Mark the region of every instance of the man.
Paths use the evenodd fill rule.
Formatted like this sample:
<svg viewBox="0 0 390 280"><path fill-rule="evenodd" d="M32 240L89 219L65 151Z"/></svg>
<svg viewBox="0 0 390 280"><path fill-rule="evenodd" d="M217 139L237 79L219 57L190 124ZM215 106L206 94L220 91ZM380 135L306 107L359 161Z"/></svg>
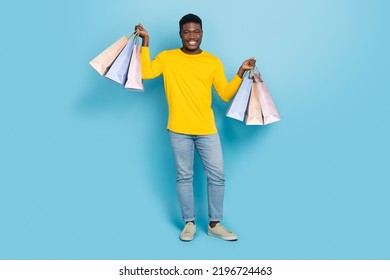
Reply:
<svg viewBox="0 0 390 280"><path fill-rule="evenodd" d="M182 41L182 48L164 51L158 54L155 59L151 62L149 47L149 35L141 23L135 27L142 39L141 57L142 79L151 79L163 74L165 91L169 110L168 124L167 126L176 163L176 188L183 219L186 223L179 237L183 241L192 241L196 230L194 210L193 181L193 172L194 150L195 147L202 161L207 179L208 207L208 215L210 222L208 226L208 234L227 240L238 240L238 235L224 228L219 222L222 218L224 189L224 177L222 151L219 136L215 124L213 112L211 106L213 85L218 95L226 102L232 98L238 89L245 71L253 69L256 61L252 58L247 60L242 64L234 78L229 83L224 73L223 65L218 58L204 51L200 47L203 33L201 20L197 15L187 14L179 22L180 29L179 34Z"/></svg>

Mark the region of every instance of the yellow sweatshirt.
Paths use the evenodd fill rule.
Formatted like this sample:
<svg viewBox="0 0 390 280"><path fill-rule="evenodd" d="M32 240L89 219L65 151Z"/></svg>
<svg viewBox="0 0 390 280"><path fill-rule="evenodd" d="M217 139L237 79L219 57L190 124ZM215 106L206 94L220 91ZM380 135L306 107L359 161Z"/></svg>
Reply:
<svg viewBox="0 0 390 280"><path fill-rule="evenodd" d="M217 129L215 124L213 111L211 107L212 101L212 84L221 99L227 102L232 98L239 88L242 79L236 74L229 84L228 82L221 61L216 57L204 51L196 55L190 55L186 54L179 49L168 50L159 53L153 61L151 61L149 47L141 47L141 57L142 79L151 79L163 74L165 90L169 113L167 129L177 133L196 135L204 135L216 133Z"/></svg>

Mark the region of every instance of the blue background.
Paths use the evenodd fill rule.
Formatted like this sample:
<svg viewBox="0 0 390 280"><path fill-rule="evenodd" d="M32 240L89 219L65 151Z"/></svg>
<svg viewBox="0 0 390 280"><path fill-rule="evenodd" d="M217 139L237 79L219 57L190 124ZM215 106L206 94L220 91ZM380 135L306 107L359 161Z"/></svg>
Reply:
<svg viewBox="0 0 390 280"><path fill-rule="evenodd" d="M154 0L134 1L59 1L38 0L34 1L2 1L0 5L1 42L0 128L0 259L390 259L390 164L389 69L390 63L389 2L384 0L272 1L158 1ZM150 32L152 57L163 50L182 46L178 35L178 20L188 12L198 14L205 22L202 48L216 55L224 62L226 75L231 79L244 59L254 56L282 117L282 121L265 127L250 127L224 116L228 105L215 96L213 105L224 151L226 175L225 225L239 234L239 242L227 242L206 236L207 208L204 176L200 160L196 158L195 177L198 230L196 239L190 243L180 242L178 238L182 225L175 190L175 167L166 129L167 110L161 77L145 82L145 93L129 91L98 75L87 63L120 37L130 33L139 21Z"/></svg>

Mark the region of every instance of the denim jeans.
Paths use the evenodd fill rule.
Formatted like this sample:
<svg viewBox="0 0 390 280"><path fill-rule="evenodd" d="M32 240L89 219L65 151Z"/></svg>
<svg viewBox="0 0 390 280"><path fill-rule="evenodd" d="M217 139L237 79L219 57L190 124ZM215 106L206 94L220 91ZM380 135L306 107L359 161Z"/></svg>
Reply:
<svg viewBox="0 0 390 280"><path fill-rule="evenodd" d="M191 221L195 220L194 207L193 180L194 147L196 149L202 162L207 179L208 211L208 217L210 221L221 221L223 209L224 187L225 183L224 176L222 150L218 133L209 135L192 135L180 134L169 131L170 138L176 163L176 188L183 219L184 221Z"/></svg>

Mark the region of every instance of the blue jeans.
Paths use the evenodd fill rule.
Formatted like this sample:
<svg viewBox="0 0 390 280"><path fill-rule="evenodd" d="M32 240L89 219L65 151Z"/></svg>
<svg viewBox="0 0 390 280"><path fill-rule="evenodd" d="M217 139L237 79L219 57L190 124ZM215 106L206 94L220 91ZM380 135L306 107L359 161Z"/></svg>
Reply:
<svg viewBox="0 0 390 280"><path fill-rule="evenodd" d="M220 221L222 218L224 191L224 176L222 150L218 133L209 135L192 135L180 134L169 131L170 138L176 163L176 188L183 219L186 221L191 221L195 220L194 207L193 180L194 147L196 149L202 162L207 179L208 209L208 216L210 221Z"/></svg>

